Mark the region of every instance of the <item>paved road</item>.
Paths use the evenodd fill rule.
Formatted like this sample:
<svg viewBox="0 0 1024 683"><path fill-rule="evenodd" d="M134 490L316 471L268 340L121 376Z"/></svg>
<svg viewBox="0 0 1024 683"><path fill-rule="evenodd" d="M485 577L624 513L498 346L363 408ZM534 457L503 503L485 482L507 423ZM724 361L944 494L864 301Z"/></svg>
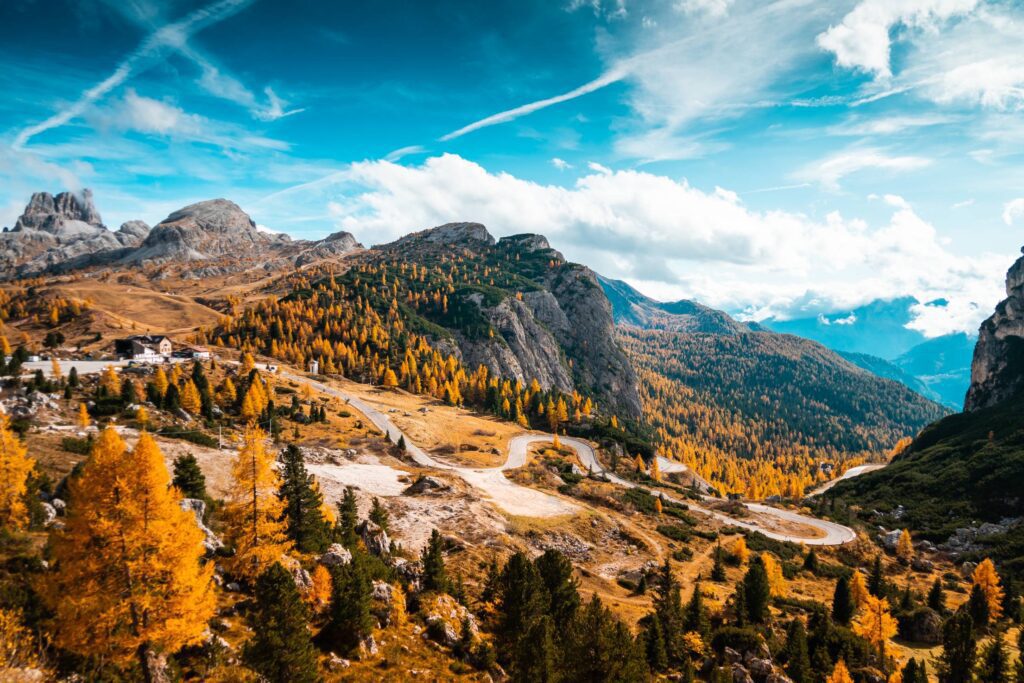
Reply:
<svg viewBox="0 0 1024 683"><path fill-rule="evenodd" d="M737 519L697 504L691 500L683 500L661 493L665 499L687 505L691 509L708 515L724 523L759 532L770 538L810 545L840 545L854 540L856 536L853 530L845 526L758 503L744 503L745 507L756 513L773 516L786 522L797 523L817 529L823 535L816 538L809 538L787 534L764 528L752 522ZM584 441L568 437L559 437L560 444L573 448L577 453L584 468L596 473L601 473L612 483L627 487L638 487L636 483L605 471L601 465L592 446ZM529 447L534 444L552 442L552 436L531 434L515 437L510 443L508 459L503 467L509 469L522 466L525 462ZM720 500L705 495L704 500Z"/></svg>
<svg viewBox="0 0 1024 683"><path fill-rule="evenodd" d="M532 444L553 442L553 436L544 434L526 434L515 437L510 441L508 455L504 464L496 468L465 468L438 461L414 444L391 420L388 415L356 396L307 377L282 371L281 375L291 380L306 383L318 390L342 399L362 413L393 442L404 436L407 452L416 463L424 467L452 471L471 484L489 493L496 502L512 514L552 516L573 513L577 507L560 499L509 481L502 472L524 466ZM679 500L661 492L665 499L685 504L691 509L708 515L724 523L759 532L770 538L810 545L838 545L855 540L855 531L845 526L758 503L743 504L751 511L775 517L783 521L802 524L817 529L822 535L814 539L782 533L700 506L689 500ZM575 450L584 468L604 475L609 482L626 487L638 487L635 483L605 471L600 463L592 446L586 442L572 437L559 437L560 443ZM706 496L704 500L717 500Z"/></svg>
<svg viewBox="0 0 1024 683"><path fill-rule="evenodd" d="M885 467L885 464L878 464L876 463L857 466L850 468L842 475L823 484L817 488L811 491L808 495L813 496L819 495L827 491L840 481L851 478Z"/></svg>

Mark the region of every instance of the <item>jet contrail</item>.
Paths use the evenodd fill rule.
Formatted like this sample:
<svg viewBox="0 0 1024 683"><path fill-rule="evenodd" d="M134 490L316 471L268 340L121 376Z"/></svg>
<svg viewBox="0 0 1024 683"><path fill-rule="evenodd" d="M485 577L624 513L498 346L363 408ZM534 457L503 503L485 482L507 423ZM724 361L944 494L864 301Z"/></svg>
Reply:
<svg viewBox="0 0 1024 683"><path fill-rule="evenodd" d="M236 13L252 2L252 0L222 0L194 11L179 21L163 26L152 33L130 54L121 62L110 76L82 93L79 99L66 108L43 121L23 129L15 138L12 145L13 149L20 149L33 137L48 130L64 125L82 113L88 106L125 82L133 73L146 68L155 62L155 58L168 49L181 47L191 35Z"/></svg>
<svg viewBox="0 0 1024 683"><path fill-rule="evenodd" d="M512 120L550 106L574 99L590 93L622 80L629 74L628 70L620 66L607 71L598 78L563 94L530 103L486 117L443 136L438 140L448 141L462 136L473 131Z"/></svg>

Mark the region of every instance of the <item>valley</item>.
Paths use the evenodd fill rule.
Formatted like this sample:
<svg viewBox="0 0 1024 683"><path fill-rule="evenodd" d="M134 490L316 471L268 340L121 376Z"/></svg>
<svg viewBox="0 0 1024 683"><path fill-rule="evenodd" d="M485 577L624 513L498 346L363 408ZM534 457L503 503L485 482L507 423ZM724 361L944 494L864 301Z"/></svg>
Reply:
<svg viewBox="0 0 1024 683"><path fill-rule="evenodd" d="M564 619L566 634L550 644L566 681L737 677L766 682L801 681L800 658L786 643L802 640L822 672L844 660L864 682L922 661L931 673L943 666L942 626L984 581L976 569L990 556L1009 595L1018 561L1012 543L987 551L980 536L968 547L938 546L990 498L1004 503L985 517L1001 524L1015 513L1013 458L993 478L977 480L986 460L961 479L935 466L946 452L932 449L962 422L980 420L961 447L1015 410L1013 401L968 418L861 368L817 343L747 325L700 304L657 304L566 259L538 234L496 239L479 223L450 223L374 247L327 248L256 235L253 221L231 202L216 199L174 212L132 251L85 258L0 284L5 386L3 440L22 444L34 467L24 493L26 520L0 544L0 587L17 597L0 605L60 645L55 655L35 659L44 675L162 675L171 659L187 680L229 680L256 665L251 646L267 610L295 609L305 670L316 680L523 680L534 650L524 644L535 629L508 626L527 604L530 624ZM74 620L36 587L59 581L73 554L52 569L31 563L74 534L105 534L76 515L88 503L78 486L105 487L104 458L126 471L148 467L134 487L171 472L188 515L167 523L198 527L204 540L185 561L211 573L208 600L194 604L213 630L151 662L124 650L108 659L80 659L59 626ZM948 484L970 488L980 503L944 523L931 507ZM592 638L613 654L595 674L567 654L589 646ZM1012 640L1019 631L1011 603L977 639L987 649L1001 626ZM283 570L291 598L266 602L259 591L275 566ZM992 426L993 449L1014 449L1017 432ZM881 610L893 630L872 641L869 610ZM999 379L1016 370L997 366L984 396L1004 396ZM118 582L103 566L80 565L99 580ZM232 244L248 245L245 259L224 260ZM906 479L915 482L913 494L892 492ZM134 338L140 356L116 351ZM926 482L919 460L940 483Z"/></svg>

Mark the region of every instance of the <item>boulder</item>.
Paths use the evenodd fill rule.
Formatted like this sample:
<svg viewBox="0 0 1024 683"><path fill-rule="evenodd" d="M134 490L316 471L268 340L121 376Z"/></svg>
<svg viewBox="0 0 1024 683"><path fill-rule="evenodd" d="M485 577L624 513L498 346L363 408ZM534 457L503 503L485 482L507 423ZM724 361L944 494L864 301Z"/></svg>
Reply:
<svg viewBox="0 0 1024 683"><path fill-rule="evenodd" d="M371 520L367 519L357 527L357 533L359 533L367 549L370 553L380 557L386 557L390 552L391 542L385 530Z"/></svg>
<svg viewBox="0 0 1024 683"><path fill-rule="evenodd" d="M434 492L442 492L450 489L450 487L442 481L434 477L425 475L420 477L411 485L404 490L403 495L419 495Z"/></svg>
<svg viewBox="0 0 1024 683"><path fill-rule="evenodd" d="M753 679L751 676L749 671L743 666L737 663L732 665L732 679L733 683L753 683Z"/></svg>
<svg viewBox="0 0 1024 683"><path fill-rule="evenodd" d="M50 526L56 520L57 514L56 508L52 504L45 502L41 503L44 514L43 526Z"/></svg>
<svg viewBox="0 0 1024 683"><path fill-rule="evenodd" d="M435 640L446 646L453 646L461 639L463 623L467 623L473 638L479 634L475 616L448 594L436 594L430 596L421 603L420 612L425 615L425 620L428 626L428 634Z"/></svg>
<svg viewBox="0 0 1024 683"><path fill-rule="evenodd" d="M346 548L340 544L335 543L329 546L329 548L318 558L318 562L326 566L338 566L347 564L351 562L352 558L351 552Z"/></svg>

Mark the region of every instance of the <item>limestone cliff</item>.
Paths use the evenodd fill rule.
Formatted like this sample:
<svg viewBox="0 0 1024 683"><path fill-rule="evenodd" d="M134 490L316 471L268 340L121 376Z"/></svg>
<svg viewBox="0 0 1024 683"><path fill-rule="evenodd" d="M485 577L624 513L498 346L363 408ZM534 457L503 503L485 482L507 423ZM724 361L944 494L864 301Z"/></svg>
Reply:
<svg viewBox="0 0 1024 683"><path fill-rule="evenodd" d="M971 368L971 383L967 393L964 407L965 411L973 411L992 406L1015 397L1024 391L1024 257L1020 257L1008 270L1006 278L1006 298L997 305L994 313L981 325Z"/></svg>

